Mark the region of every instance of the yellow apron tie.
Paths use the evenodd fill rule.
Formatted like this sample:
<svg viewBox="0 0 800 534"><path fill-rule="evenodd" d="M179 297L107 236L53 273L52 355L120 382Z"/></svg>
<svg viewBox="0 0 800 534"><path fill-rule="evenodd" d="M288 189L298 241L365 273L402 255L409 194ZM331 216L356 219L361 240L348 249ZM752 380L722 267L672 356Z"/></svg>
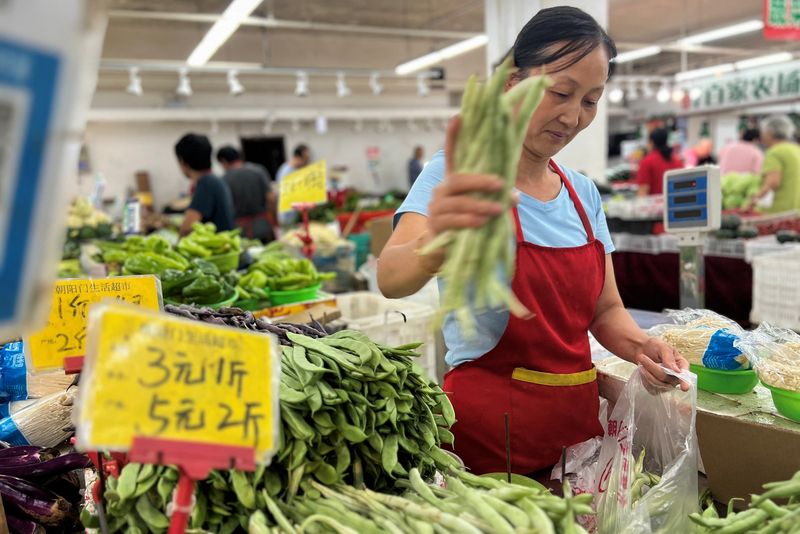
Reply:
<svg viewBox="0 0 800 534"><path fill-rule="evenodd" d="M581 372L566 374L549 373L531 370L519 367L514 369L512 375L512 379L540 385L553 386L575 386L590 383L596 380L597 376L596 368L593 366L591 369Z"/></svg>

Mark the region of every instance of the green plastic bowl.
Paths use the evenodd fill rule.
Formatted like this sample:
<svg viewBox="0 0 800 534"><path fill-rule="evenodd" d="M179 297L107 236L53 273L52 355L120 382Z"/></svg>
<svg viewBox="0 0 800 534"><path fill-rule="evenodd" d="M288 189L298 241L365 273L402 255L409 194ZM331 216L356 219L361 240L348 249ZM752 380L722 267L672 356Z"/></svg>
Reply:
<svg viewBox="0 0 800 534"><path fill-rule="evenodd" d="M243 300L239 300L235 302L235 306L242 309L246 311L258 311L269 307L270 304L268 300L260 299L245 299Z"/></svg>
<svg viewBox="0 0 800 534"><path fill-rule="evenodd" d="M195 306L202 307L208 307L214 309L231 306L235 303L239 296L238 290L234 287L234 293L233 291L232 296L225 300L217 303L207 304L198 304ZM169 304L180 306L183 303L164 298L164 303Z"/></svg>
<svg viewBox="0 0 800 534"><path fill-rule="evenodd" d="M758 382L758 377L754 370L738 370L732 371L713 369L694 364L690 364L690 369L698 378L698 388L702 390L715 393L730 394L744 394L752 391L755 386Z"/></svg>
<svg viewBox="0 0 800 534"><path fill-rule="evenodd" d="M511 483L522 486L538 489L544 491L548 491L547 488L537 481L528 477L522 475L511 473ZM506 472L497 472L495 473L488 473L480 476L508 482L508 477Z"/></svg>
<svg viewBox="0 0 800 534"><path fill-rule="evenodd" d="M775 387L761 382L765 387L771 391L773 402L778 412L793 421L800 422L800 392L796 392Z"/></svg>
<svg viewBox="0 0 800 534"><path fill-rule="evenodd" d="M207 257L205 260L215 265L219 269L221 273L224 273L238 269L240 255L239 251L233 251L228 253Z"/></svg>
<svg viewBox="0 0 800 534"><path fill-rule="evenodd" d="M316 285L298 290L286 291L271 291L269 294L269 298L272 305L276 305L291 304L315 299L320 288L321 288L321 284Z"/></svg>

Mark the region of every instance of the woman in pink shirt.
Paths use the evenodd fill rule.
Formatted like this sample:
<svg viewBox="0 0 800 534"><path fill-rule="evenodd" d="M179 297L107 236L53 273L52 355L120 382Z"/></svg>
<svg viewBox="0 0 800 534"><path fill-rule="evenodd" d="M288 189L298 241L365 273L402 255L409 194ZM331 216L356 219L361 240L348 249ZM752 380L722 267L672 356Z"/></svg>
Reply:
<svg viewBox="0 0 800 534"><path fill-rule="evenodd" d="M741 140L730 143L721 150L719 157L719 162L721 174L724 174L733 172L751 174L760 174L764 157L762 152L756 144L760 138L758 129L748 129L743 132Z"/></svg>

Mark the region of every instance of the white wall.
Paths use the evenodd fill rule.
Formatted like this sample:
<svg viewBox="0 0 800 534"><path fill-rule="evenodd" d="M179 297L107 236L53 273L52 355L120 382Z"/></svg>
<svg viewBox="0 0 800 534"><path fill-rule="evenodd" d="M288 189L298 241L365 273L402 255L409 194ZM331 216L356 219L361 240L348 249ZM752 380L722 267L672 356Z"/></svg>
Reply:
<svg viewBox="0 0 800 534"><path fill-rule="evenodd" d="M197 123L122 123L98 122L87 125L85 137L92 172L102 172L107 182L105 197L112 197L125 194L127 187L135 187L134 173L142 169L150 173L156 207L161 208L171 200L188 191L188 181L182 176L176 162L173 149L175 143L184 133L193 132L207 134L215 148L227 144L239 145L239 137L262 136L262 124L250 123L246 124L220 123L217 132L209 132L209 122ZM406 125L394 124L394 131L377 133L375 123L365 123L362 132L355 133L352 123L329 122L327 135L319 135L307 126L299 132L292 132L291 128L281 129L279 122L269 135L284 135L287 155L296 144L303 142L309 144L316 159L326 159L329 166L344 165L349 168L347 185L366 191L379 193L394 189L407 190L406 166L414 145L423 145L428 158L443 145L444 135L438 120L433 131L410 131ZM366 152L368 146L380 147L380 182L376 184L368 174ZM81 192L86 192L92 180L84 178L81 184ZM220 174L221 168L215 167Z"/></svg>

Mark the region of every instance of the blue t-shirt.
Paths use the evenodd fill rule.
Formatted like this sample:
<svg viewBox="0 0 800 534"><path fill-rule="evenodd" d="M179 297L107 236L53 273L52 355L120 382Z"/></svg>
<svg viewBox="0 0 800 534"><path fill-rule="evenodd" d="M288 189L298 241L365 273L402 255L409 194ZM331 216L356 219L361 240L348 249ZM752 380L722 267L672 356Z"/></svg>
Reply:
<svg viewBox="0 0 800 534"><path fill-rule="evenodd" d="M561 248L576 247L587 243L586 233L567 189L562 185L560 192L556 198L547 202L540 201L518 190L520 201L518 210L525 241L543 246ZM475 337L465 338L453 316L449 316L444 320L443 332L448 351L445 359L449 365L456 366L467 361L474 360L493 349L499 341L507 326L509 315L508 309L486 310L476 314L477 321ZM591 180L578 172L562 167L562 172L571 183L581 201L597 239L603 243L606 253L613 253L614 247L608 229L599 192ZM438 151L425 167L413 185L409 194L395 215L395 225L402 214L411 212L427 216L433 188L441 182L445 173L444 151ZM441 293L443 286L440 278L438 282Z"/></svg>

